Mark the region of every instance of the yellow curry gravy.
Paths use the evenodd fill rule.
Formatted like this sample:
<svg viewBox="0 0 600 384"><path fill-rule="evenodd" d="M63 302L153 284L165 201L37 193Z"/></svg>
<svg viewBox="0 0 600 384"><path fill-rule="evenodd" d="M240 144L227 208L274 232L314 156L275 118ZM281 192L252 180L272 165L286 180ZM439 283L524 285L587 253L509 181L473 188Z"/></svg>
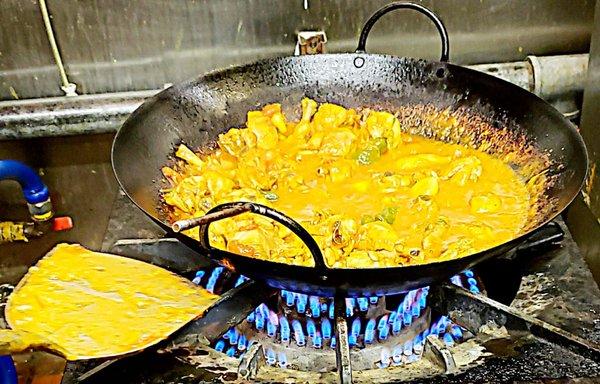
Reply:
<svg viewBox="0 0 600 384"><path fill-rule="evenodd" d="M249 111L246 128L228 130L219 136L216 150L206 154L194 153L182 144L176 152L179 162L173 167L163 167L163 173L172 187L164 190L162 196L172 221L201 215L217 204L233 201L253 201L270 206L295 219L313 235L323 251L328 265L341 268L362 268L416 264L456 258L489 248L516 237L527 221L530 195L524 182L508 164L486 153L460 145L441 142L405 133L396 117L390 113L367 110L360 112L332 104L320 104L305 98L302 102L302 119L296 123L288 121L277 104L266 105L261 111ZM255 215L246 214L212 224L210 234L213 245L252 257L293 264L313 265L306 249L292 233L269 220ZM197 228L187 233L197 238Z"/></svg>

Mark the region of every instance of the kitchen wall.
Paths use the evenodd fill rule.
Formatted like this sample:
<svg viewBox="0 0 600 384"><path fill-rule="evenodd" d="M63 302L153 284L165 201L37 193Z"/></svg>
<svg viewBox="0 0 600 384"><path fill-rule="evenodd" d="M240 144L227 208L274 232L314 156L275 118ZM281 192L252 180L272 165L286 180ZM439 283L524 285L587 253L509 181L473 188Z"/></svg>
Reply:
<svg viewBox="0 0 600 384"><path fill-rule="evenodd" d="M308 10L303 9L303 0L46 0L56 38L70 81L77 83L78 93L93 93L160 88L165 84L184 80L213 69L254 60L261 57L292 54L298 30L325 29L329 40L328 50L334 52L355 50L360 28L370 14L389 0L308 0ZM495 0L430 0L421 2L437 12L447 25L451 41L451 61L458 63L475 63L520 60L528 54L541 55L588 51L595 2L591 0L539 0L517 1ZM37 0L1 0L0 5L0 99L29 98L62 94L58 74L48 42ZM369 51L428 58L439 58L439 41L435 29L425 17L412 11L402 10L386 16L374 27L368 46Z"/></svg>

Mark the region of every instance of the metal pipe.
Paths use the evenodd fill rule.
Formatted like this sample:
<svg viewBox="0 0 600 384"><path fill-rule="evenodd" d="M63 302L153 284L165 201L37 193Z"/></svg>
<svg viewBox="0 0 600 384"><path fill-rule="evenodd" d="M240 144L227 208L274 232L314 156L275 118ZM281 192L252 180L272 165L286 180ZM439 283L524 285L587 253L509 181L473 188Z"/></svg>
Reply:
<svg viewBox="0 0 600 384"><path fill-rule="evenodd" d="M130 114L149 97L153 96L162 90L139 91L70 97L62 97L9 101L0 101L0 140L92 134L115 132ZM583 92L587 71L588 54L539 57L530 55L527 61L473 65L468 67L509 81L551 102L562 112L571 112L573 108L577 109L577 93Z"/></svg>
<svg viewBox="0 0 600 384"><path fill-rule="evenodd" d="M588 66L589 54L577 54L575 55L545 56L528 56L526 61L503 63L482 64L469 66L468 67L500 78L513 83L533 93L546 100L553 100L575 92L583 92Z"/></svg>

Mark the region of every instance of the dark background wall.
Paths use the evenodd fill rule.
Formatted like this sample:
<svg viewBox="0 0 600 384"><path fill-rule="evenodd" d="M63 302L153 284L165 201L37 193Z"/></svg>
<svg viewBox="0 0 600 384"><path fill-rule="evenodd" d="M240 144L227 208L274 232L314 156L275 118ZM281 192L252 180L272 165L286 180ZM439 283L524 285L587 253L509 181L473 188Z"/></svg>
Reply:
<svg viewBox="0 0 600 384"><path fill-rule="evenodd" d="M309 7L306 11L301 0L46 0L57 40L69 78L77 84L79 93L91 93L160 88L166 83L178 82L213 69L254 60L261 57L292 54L297 31L307 29L325 29L329 40L328 49L333 52L354 50L360 28L371 13L389 0L308 0ZM451 61L464 64L519 60L530 54L540 55L588 51L595 2L591 0L537 0L517 1L495 0L428 0L421 2L436 11L446 23L451 39ZM52 57L37 0L1 0L0 5L0 99L27 98L62 94L57 70ZM425 17L406 10L385 16L374 29L368 45L369 51L427 58L439 58L439 43L436 31Z"/></svg>

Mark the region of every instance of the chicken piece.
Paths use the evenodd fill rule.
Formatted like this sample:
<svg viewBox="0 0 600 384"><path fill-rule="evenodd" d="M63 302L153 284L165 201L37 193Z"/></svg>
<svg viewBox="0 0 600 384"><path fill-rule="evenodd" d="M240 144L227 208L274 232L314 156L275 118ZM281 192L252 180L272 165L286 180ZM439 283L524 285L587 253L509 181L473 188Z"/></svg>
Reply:
<svg viewBox="0 0 600 384"><path fill-rule="evenodd" d="M395 116L387 112L370 111L366 121L366 126L369 133L372 138L386 138L389 148L395 148L402 142L402 138L400 122Z"/></svg>
<svg viewBox="0 0 600 384"><path fill-rule="evenodd" d="M219 135L217 142L220 148L229 154L235 156L241 153L246 144L244 137L242 134L242 130L233 128L225 133Z"/></svg>
<svg viewBox="0 0 600 384"><path fill-rule="evenodd" d="M302 112L301 122L309 122L317 110L318 103L313 100L308 98L304 98L301 102Z"/></svg>
<svg viewBox="0 0 600 384"><path fill-rule="evenodd" d="M398 236L394 229L388 223L379 221L371 222L361 225L359 232L359 238L356 249L365 250L384 250L393 251L395 245L399 240Z"/></svg>
<svg viewBox="0 0 600 384"><path fill-rule="evenodd" d="M460 158L452 161L442 174L442 178L445 180L449 180L463 187L469 181L476 182L482 173L482 165L480 160L475 156L469 156L464 158Z"/></svg>
<svg viewBox="0 0 600 384"><path fill-rule="evenodd" d="M205 163L191 150L184 144L180 144L175 154L179 158L185 161L189 164L198 168L202 168Z"/></svg>
<svg viewBox="0 0 600 384"><path fill-rule="evenodd" d="M345 156L351 151L353 144L356 139L356 135L352 131L348 129L340 129L326 134L323 139L323 142L321 146L320 152L339 157Z"/></svg>
<svg viewBox="0 0 600 384"><path fill-rule="evenodd" d="M206 171L204 175L206 182L207 188L211 195L218 196L229 191L234 188L235 184L234 181L225 176L214 171Z"/></svg>
<svg viewBox="0 0 600 384"><path fill-rule="evenodd" d="M411 188L411 194L413 197L426 196L434 196L438 193L439 189L438 176L435 174L431 176L426 177L416 182Z"/></svg>
<svg viewBox="0 0 600 384"><path fill-rule="evenodd" d="M422 243L422 249L425 251L425 260L433 260L441 254L444 241L450 227L447 218L441 217L435 222L426 227Z"/></svg>
<svg viewBox="0 0 600 384"><path fill-rule="evenodd" d="M313 120L314 127L317 132L322 131L329 132L336 129L346 122L346 120L350 117L351 113L350 111L338 105L327 103L325 103L320 105L317 111L314 115Z"/></svg>
<svg viewBox="0 0 600 384"><path fill-rule="evenodd" d="M163 194L163 199L166 204L172 207L176 207L180 210L184 212L189 213L193 210L194 203L193 199L185 199L179 194L174 190Z"/></svg>
<svg viewBox="0 0 600 384"><path fill-rule="evenodd" d="M374 267L373 261L369 255L369 251L359 250L354 250L345 258L345 267L350 268L367 268Z"/></svg>
<svg viewBox="0 0 600 384"><path fill-rule="evenodd" d="M279 140L277 128L271 123L271 119L260 112L248 112L247 124L248 130L254 134L256 138L256 147L263 149L272 149L276 147Z"/></svg>
<svg viewBox="0 0 600 384"><path fill-rule="evenodd" d="M271 123L277 128L280 133L284 134L288 132L288 129L286 120L285 116L282 113L278 112L280 113L275 113L271 118Z"/></svg>
<svg viewBox="0 0 600 384"><path fill-rule="evenodd" d="M240 231L228 235L227 250L231 252L247 256L263 259L268 259L270 246L269 248L268 240L264 233L258 229L252 229L254 230Z"/></svg>
<svg viewBox="0 0 600 384"><path fill-rule="evenodd" d="M171 185L172 186L174 186L181 181L181 176L178 172L173 169L169 167L166 166L161 168L161 172Z"/></svg>
<svg viewBox="0 0 600 384"><path fill-rule="evenodd" d="M469 203L471 212L474 213L494 213L499 211L502 206L502 202L499 196L492 193L487 193L489 194L477 195L472 197Z"/></svg>

